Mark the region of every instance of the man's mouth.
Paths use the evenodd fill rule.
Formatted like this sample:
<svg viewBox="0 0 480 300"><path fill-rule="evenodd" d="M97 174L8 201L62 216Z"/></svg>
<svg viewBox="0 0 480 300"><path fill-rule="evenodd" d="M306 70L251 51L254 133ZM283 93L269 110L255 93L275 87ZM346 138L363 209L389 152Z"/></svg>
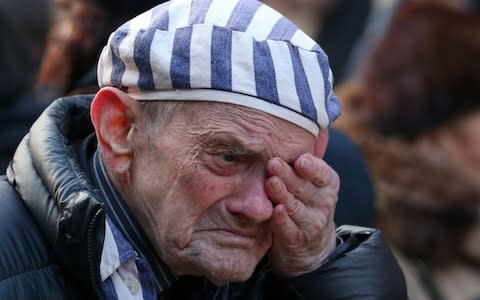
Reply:
<svg viewBox="0 0 480 300"><path fill-rule="evenodd" d="M255 231L246 231L227 229L223 229L220 231L224 231L225 233L234 235L246 238L255 239L257 235L257 232Z"/></svg>
<svg viewBox="0 0 480 300"><path fill-rule="evenodd" d="M257 242L258 238L258 231L237 230L231 229L227 229L220 228L216 229L209 229L202 232L211 236L215 239L217 243L221 245L246 247L250 247Z"/></svg>

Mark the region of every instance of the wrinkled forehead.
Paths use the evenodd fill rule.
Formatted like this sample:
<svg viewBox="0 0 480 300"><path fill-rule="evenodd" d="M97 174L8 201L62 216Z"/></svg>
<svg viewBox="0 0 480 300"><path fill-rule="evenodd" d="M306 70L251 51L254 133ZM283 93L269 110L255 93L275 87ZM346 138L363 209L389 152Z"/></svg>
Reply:
<svg viewBox="0 0 480 300"><path fill-rule="evenodd" d="M256 152L274 153L273 149L281 147L290 149L292 151L298 148L304 151L313 146L315 137L308 131L301 127L293 123L264 112L255 109L233 104L223 103L205 102L193 103L188 101L187 106L190 108L179 118L174 126L185 126L185 131L203 142L208 140L227 141L237 144Z"/></svg>

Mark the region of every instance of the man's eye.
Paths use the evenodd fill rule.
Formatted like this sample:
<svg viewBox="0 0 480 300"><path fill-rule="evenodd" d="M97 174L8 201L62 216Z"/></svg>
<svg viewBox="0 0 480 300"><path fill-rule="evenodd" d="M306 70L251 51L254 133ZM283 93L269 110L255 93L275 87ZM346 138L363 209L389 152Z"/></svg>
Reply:
<svg viewBox="0 0 480 300"><path fill-rule="evenodd" d="M232 162L236 161L236 156L231 154L222 154L221 157L224 161L228 162Z"/></svg>

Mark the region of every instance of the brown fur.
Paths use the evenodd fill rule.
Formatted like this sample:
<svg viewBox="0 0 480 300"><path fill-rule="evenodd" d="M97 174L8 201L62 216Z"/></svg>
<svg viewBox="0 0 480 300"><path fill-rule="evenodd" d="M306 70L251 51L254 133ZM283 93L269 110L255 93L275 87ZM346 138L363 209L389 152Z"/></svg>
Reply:
<svg viewBox="0 0 480 300"><path fill-rule="evenodd" d="M439 147L426 150L421 146L426 136L433 137L440 131L450 127L460 118L480 108L480 60L476 58L480 52L480 16L451 10L427 1L416 3L407 1L398 11L384 37L373 51L362 80L337 89L337 93L343 101L343 117L337 122L336 126L351 135L361 148L373 175L377 194L378 224L389 241L405 254L419 258L428 263L443 264L468 255L465 246L467 236L477 224L480 193L477 185Z"/></svg>
<svg viewBox="0 0 480 300"><path fill-rule="evenodd" d="M338 90L337 93L343 101L344 114L335 127L348 133L358 144L366 159L374 180L377 199L377 216L376 225L382 230L389 241L407 255L422 258L425 262L448 264L451 258L458 258L466 255L462 246L467 233L477 223L477 209L480 199L480 192L477 187L467 181L464 174L448 161L436 159L433 155L426 155L414 142L397 137L385 137L368 128L364 119L365 114L359 104L364 96L361 87L352 84Z"/></svg>

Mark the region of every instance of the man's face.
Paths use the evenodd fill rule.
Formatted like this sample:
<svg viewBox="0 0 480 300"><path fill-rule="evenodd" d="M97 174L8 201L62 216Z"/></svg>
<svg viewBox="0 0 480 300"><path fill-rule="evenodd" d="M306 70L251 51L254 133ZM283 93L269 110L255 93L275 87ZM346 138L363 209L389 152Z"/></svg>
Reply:
<svg viewBox="0 0 480 300"><path fill-rule="evenodd" d="M85 60L97 56L98 47L108 35L107 22L107 12L94 0L55 0L55 18L50 30L50 43L59 44L59 46L67 48L66 50L71 54L72 63L85 64Z"/></svg>
<svg viewBox="0 0 480 300"><path fill-rule="evenodd" d="M266 178L265 164L270 158L279 157L291 164L301 153L314 152L314 137L306 131L288 122L255 110L228 104L197 103L191 113L178 112L167 127L159 130L152 141L152 147L142 147L135 152L130 178L133 192L126 198L135 215L162 258L176 275L189 275L204 276L216 284L246 280L270 247L272 240L268 225L274 207L265 192L264 186Z"/></svg>

